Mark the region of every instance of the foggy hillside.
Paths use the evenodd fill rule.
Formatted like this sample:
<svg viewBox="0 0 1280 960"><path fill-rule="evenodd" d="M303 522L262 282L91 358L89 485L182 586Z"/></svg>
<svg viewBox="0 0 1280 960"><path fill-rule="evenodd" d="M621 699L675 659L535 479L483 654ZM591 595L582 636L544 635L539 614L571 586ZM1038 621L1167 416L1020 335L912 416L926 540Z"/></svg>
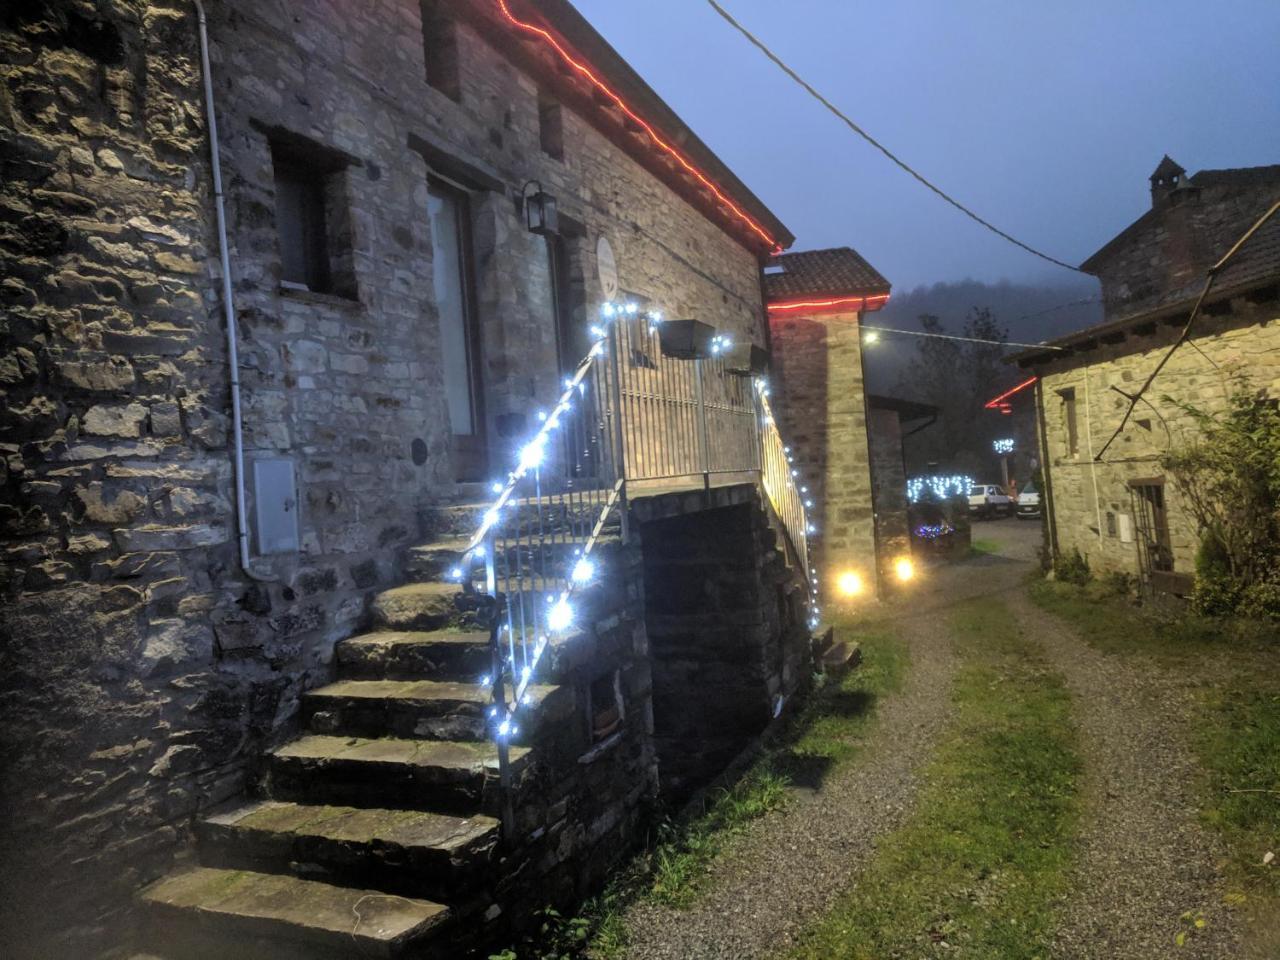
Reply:
<svg viewBox="0 0 1280 960"><path fill-rule="evenodd" d="M958 332L972 309L989 308L997 322L1008 329L1010 340L1033 343L1056 337L1102 321L1098 284L1092 278L1081 276L1078 280L1042 286L1004 282L993 284L970 280L922 286L908 291L895 291L885 308L866 317L868 326L920 331L920 314L938 315L949 332ZM915 353L918 337L884 334L878 343L868 345L863 354L868 387L873 392L907 396L906 386L899 388L900 373ZM1016 383L1017 370L1011 367L1007 378Z"/></svg>

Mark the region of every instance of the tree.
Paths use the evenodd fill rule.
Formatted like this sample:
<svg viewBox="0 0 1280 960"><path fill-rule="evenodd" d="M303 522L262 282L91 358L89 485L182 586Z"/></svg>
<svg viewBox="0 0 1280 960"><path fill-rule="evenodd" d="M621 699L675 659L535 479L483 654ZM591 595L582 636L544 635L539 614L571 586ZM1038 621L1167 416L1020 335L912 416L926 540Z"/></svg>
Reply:
<svg viewBox="0 0 1280 960"><path fill-rule="evenodd" d="M997 462L992 452L992 441L1000 436L1018 435L1023 449L1033 449L1034 431L1030 403L1015 408L1027 422L1019 423L1019 416L1003 417L983 408L985 403L1011 382L1011 370L1002 362L1007 350L999 344L1008 340L1008 332L987 308L972 308L958 335L997 343L978 343L929 337L919 338L915 355L900 378L898 392L939 408L938 423L908 440L909 472L921 473L927 463L936 462L946 471L964 473L982 481ZM925 333L950 334L938 316L926 314L918 318Z"/></svg>

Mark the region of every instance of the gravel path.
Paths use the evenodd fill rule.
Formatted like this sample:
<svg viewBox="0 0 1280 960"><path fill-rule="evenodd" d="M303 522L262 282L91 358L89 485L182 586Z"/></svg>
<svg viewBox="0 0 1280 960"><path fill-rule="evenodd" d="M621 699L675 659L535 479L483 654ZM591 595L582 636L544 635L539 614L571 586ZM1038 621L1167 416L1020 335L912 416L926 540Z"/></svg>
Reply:
<svg viewBox="0 0 1280 960"><path fill-rule="evenodd" d="M1184 683L1154 662L1116 658L1093 649L1052 616L1037 608L1020 589L1006 599L1027 635L1039 638L1056 669L1065 677L1075 703L1085 766L1085 808L1071 898L1060 906L1061 920L1053 955L1056 960L1145 960L1174 956L1191 960L1240 957L1239 930L1222 904L1225 890L1213 864L1224 856L1217 839L1198 823L1194 786L1197 766L1183 737L1189 703ZM1185 911L1202 911L1209 925L1191 935L1181 950L1174 945L1175 934L1186 928L1179 918Z"/></svg>
<svg viewBox="0 0 1280 960"><path fill-rule="evenodd" d="M813 790L801 791L782 813L755 822L716 859L709 888L692 908L680 911L638 902L626 914L632 944L627 955L638 960L748 959L783 953L801 931L855 880L879 838L900 825L911 811L920 784L919 772L950 715L949 689L955 667L946 620L951 607L962 600L999 592L1028 636L1038 639L1072 691L1085 766L1084 807L1070 896L1059 905L1061 920L1052 956L1056 960L1232 960L1241 956L1239 922L1222 906L1225 889L1214 865L1224 856L1218 839L1199 824L1194 793L1197 767L1183 736L1190 708L1186 681L1154 662L1102 654L1028 600L1021 583L1034 561L1038 529L1008 521L983 525L981 535L1001 543L999 554L929 571L928 579L898 611L888 608L911 655L903 691L884 699L864 755ZM1191 933L1182 949L1173 944L1186 911L1202 911L1208 926Z"/></svg>
<svg viewBox="0 0 1280 960"><path fill-rule="evenodd" d="M626 919L631 941L627 956L647 960L702 960L707 957L746 960L785 950L813 917L824 911L851 882L873 851L877 839L901 825L911 810L919 787L919 773L950 713L950 686L955 666L946 621L949 607L962 597L1009 591L1025 576L1026 562L986 556L952 568L939 568L893 619L911 658L902 690L882 701L864 755L823 781L816 790L797 790L792 802L780 814L761 819L731 841L712 867L716 875L694 907L678 911L642 901L629 908Z"/></svg>

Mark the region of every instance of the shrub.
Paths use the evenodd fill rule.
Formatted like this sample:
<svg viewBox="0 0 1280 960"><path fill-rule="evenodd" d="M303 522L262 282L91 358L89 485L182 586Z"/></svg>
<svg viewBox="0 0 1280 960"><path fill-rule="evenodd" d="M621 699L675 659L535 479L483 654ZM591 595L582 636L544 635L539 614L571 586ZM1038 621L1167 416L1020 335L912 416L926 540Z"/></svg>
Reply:
<svg viewBox="0 0 1280 960"><path fill-rule="evenodd" d="M1134 576L1125 571L1108 571L1102 576L1101 581L1104 594L1116 597L1128 597L1133 593L1136 586L1136 580Z"/></svg>
<svg viewBox="0 0 1280 960"><path fill-rule="evenodd" d="M1225 413L1210 413L1186 404L1179 405L1196 422L1197 437L1166 455L1163 460L1198 527L1202 543L1197 556L1197 581L1193 601L1198 611L1215 614L1238 612L1250 617L1280 617L1280 508L1280 412L1275 401L1256 393L1243 378L1233 393Z"/></svg>
<svg viewBox="0 0 1280 960"><path fill-rule="evenodd" d="M1240 591L1236 613L1240 616L1259 619L1266 618L1280 619L1280 574L1274 574L1272 577L1246 586Z"/></svg>
<svg viewBox="0 0 1280 960"><path fill-rule="evenodd" d="M1070 583L1083 586L1093 579L1087 558L1082 555L1079 550L1073 548L1070 554L1060 554L1057 558L1054 566L1056 579L1063 582Z"/></svg>

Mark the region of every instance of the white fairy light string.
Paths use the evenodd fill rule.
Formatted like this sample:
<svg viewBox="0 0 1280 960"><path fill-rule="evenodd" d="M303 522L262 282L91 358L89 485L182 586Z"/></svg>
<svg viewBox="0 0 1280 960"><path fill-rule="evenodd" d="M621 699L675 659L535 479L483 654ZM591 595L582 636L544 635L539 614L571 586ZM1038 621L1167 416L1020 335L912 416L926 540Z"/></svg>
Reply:
<svg viewBox="0 0 1280 960"><path fill-rule="evenodd" d="M973 484L972 478L966 475L934 475L910 478L907 482L907 494L909 502L919 502L926 493L931 494L933 499L946 500L956 496L967 496Z"/></svg>
<svg viewBox="0 0 1280 960"><path fill-rule="evenodd" d="M615 320L643 315L651 333L664 321L660 311L641 311L635 302L605 302L600 309L601 321L588 327L593 340L589 353L565 382L563 392L550 413L539 411L540 426L531 439L520 448L515 468L509 472L505 481L493 481L490 490L496 495L463 552L461 562L449 571L449 579L464 583L475 559L485 557L484 541L500 520L504 509L511 506L517 485L530 473L540 470L552 433L572 409L575 395L585 393L585 380L595 362L604 353L609 324ZM550 641L547 634L538 635L531 655L517 673L513 657L509 659L514 687L512 703L494 703L486 711L499 741L518 735L517 711L533 702L529 690L535 670ZM589 555L603 521L603 515L584 548L580 549L564 588L548 597L547 627L551 634L563 633L571 627L576 616L570 600L575 588L590 582L597 571ZM768 400L769 390L764 378L756 378L755 385L767 425L777 428ZM817 578L810 569L810 627L815 630L819 624ZM809 537L817 530L805 517L803 508L812 506L812 499L801 497L801 534L808 557ZM719 356L732 347L732 337L718 334L711 339L710 355ZM788 488L796 488L799 470L793 466L787 479ZM491 687L498 679L489 674L480 678L480 686ZM783 447L788 464L794 463L789 447ZM808 486L799 486L800 494L808 494ZM502 628L510 634L509 623Z"/></svg>

